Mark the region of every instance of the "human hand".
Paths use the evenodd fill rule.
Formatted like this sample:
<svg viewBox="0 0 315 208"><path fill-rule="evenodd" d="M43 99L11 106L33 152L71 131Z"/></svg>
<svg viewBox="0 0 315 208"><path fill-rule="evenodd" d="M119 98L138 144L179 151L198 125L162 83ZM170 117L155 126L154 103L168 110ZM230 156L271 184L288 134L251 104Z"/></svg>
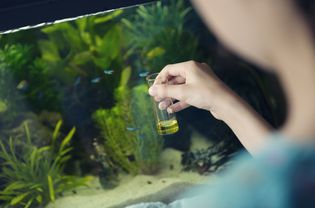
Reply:
<svg viewBox="0 0 315 208"><path fill-rule="evenodd" d="M149 94L154 97L156 101L161 101L159 105L161 109L167 108L168 112L177 112L186 108L191 105L202 109L209 110L217 119L221 108L224 102L224 99L232 95L232 92L217 78L208 65L192 61L191 61L181 63L168 65L163 69L161 71L157 77L155 82L149 90ZM168 101L162 101L166 98L171 98L179 101L173 104Z"/></svg>

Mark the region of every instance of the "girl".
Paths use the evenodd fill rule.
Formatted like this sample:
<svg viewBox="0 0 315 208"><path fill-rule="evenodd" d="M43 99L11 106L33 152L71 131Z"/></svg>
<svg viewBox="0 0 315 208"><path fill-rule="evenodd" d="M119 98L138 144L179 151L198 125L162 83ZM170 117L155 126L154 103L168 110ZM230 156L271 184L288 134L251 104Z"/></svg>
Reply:
<svg viewBox="0 0 315 208"><path fill-rule="evenodd" d="M177 112L186 108L191 105L209 111L212 115L226 123L234 132L245 147L256 159L241 157L234 168L228 172L212 186L210 190L203 190L193 194L198 196L177 201L169 205L160 205L167 207L177 207L184 208L189 207L208 208L235 207L275 207L279 208L294 207L315 207L315 151L315 92L315 46L311 28L293 0L194 0L193 2L205 22L223 44L228 48L244 58L268 70L272 70L278 75L286 94L288 105L288 117L283 127L276 132L247 104L212 73L210 67L205 64L190 61L183 63L168 65L160 72L156 82L149 90L149 94L159 101L166 97L169 97L180 101L172 105L164 102L160 102L160 108L166 108L171 112ZM171 84L167 85L161 84L166 78Z"/></svg>

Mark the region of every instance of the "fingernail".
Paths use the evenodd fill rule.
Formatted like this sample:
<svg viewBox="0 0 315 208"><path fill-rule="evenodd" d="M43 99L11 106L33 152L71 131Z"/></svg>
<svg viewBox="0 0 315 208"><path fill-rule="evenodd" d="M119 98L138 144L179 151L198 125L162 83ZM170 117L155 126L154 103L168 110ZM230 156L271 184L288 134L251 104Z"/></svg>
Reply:
<svg viewBox="0 0 315 208"><path fill-rule="evenodd" d="M159 109L161 110L165 110L167 106L165 102L160 102L159 105Z"/></svg>
<svg viewBox="0 0 315 208"><path fill-rule="evenodd" d="M151 96L155 96L156 94L157 89L156 86L153 86L149 88L149 93Z"/></svg>
<svg viewBox="0 0 315 208"><path fill-rule="evenodd" d="M173 114L173 111L170 107L169 109L168 107L167 112L171 114L172 112Z"/></svg>

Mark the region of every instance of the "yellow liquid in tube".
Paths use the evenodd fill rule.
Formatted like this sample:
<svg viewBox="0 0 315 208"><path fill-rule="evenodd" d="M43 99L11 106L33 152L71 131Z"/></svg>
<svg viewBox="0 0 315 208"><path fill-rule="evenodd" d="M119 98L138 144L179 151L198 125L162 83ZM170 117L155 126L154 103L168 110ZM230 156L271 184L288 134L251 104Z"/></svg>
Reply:
<svg viewBox="0 0 315 208"><path fill-rule="evenodd" d="M157 127L158 133L161 135L167 135L176 133L179 129L179 128L177 120L173 119L172 120L160 121L158 122Z"/></svg>

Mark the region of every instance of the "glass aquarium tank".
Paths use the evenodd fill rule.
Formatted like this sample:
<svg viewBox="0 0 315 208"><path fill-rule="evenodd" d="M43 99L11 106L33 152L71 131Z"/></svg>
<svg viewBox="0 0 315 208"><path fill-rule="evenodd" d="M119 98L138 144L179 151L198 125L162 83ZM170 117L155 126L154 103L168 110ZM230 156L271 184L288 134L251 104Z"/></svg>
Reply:
<svg viewBox="0 0 315 208"><path fill-rule="evenodd" d="M165 65L190 60L208 63L214 69L215 73L252 105L257 111L275 127L279 126L284 118L284 100L276 78L272 75L259 72L257 68L235 57L222 47L204 25L187 0L170 0L149 3L76 18L72 20L0 34L0 207L93 208L123 207L136 203L148 201L160 201L169 202L184 190L202 183L209 177L215 179L215 173L234 161L229 159L242 148L236 137L226 125L212 117L210 113L192 107L176 114L177 121L179 126L173 134L162 135L158 133L151 99L147 92L148 88L146 77L150 74L159 72Z"/></svg>

